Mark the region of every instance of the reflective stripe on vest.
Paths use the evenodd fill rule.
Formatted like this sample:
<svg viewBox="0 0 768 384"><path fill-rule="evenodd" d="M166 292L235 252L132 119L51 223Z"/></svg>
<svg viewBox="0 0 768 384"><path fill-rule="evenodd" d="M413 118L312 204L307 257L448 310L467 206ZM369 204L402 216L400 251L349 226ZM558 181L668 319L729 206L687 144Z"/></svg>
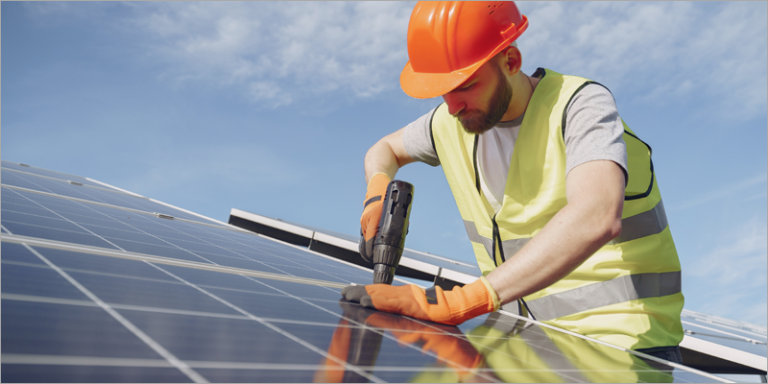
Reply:
<svg viewBox="0 0 768 384"><path fill-rule="evenodd" d="M550 295L526 302L539 321L550 320L605 306L639 299L663 297L681 292L681 271L676 272L656 273L649 273L623 276L610 280L597 283Z"/></svg>
<svg viewBox="0 0 768 384"><path fill-rule="evenodd" d="M622 230L618 237L612 240L609 244L616 244L625 242L660 233L668 226L668 224L662 200L660 200L651 210L640 213L636 215L625 218L621 220L622 226Z"/></svg>
<svg viewBox="0 0 768 384"><path fill-rule="evenodd" d="M666 216L662 201L660 201L650 210L622 219L622 229L620 234L614 239L607 244L618 244L661 233L668 225ZM482 244L485 248L489 255L493 255L493 239L479 235L476 227L473 222L464 219L464 224L468 234L470 241ZM521 238L502 241L502 248L504 252L505 259L509 259L513 256L525 245L529 242L531 238Z"/></svg>

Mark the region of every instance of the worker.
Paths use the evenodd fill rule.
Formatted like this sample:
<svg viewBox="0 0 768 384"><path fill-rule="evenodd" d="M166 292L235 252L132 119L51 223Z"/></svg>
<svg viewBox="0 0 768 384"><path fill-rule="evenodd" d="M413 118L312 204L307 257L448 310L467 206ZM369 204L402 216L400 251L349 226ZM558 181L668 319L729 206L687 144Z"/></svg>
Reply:
<svg viewBox="0 0 768 384"><path fill-rule="evenodd" d="M511 303L532 318L621 347L647 353L675 362L682 362L678 345L684 336L680 316L684 301L681 289L681 267L666 218L649 146L620 119L611 91L597 82L540 68L530 76L521 71L522 54L515 41L528 28L528 21L513 2L418 2L411 15L407 36L409 60L399 78L404 93L416 98L442 97L443 103L400 130L386 136L371 147L365 156L365 175L368 184L361 224L364 238L372 243L381 214L381 201L387 185L401 167L415 161L442 167L462 218L483 276L473 283L447 291L435 286L425 290L414 285L394 286L379 284L344 288L342 297L379 310L446 324L458 324Z"/></svg>

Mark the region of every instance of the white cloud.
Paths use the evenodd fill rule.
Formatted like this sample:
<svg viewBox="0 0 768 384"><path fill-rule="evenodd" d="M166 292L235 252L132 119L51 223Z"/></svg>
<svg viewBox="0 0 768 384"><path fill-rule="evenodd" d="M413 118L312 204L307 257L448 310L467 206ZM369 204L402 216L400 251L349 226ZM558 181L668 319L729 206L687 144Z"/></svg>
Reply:
<svg viewBox="0 0 768 384"><path fill-rule="evenodd" d="M682 204L676 206L671 210L677 211L686 209L701 205L721 198L728 197L734 200L739 200L744 201L753 199L759 197L765 196L766 184L767 178L766 174L760 174L731 185L730 184L722 188L711 191L697 197L693 198ZM762 192L755 194L757 190L762 190Z"/></svg>
<svg viewBox="0 0 768 384"><path fill-rule="evenodd" d="M144 33L152 57L160 58L168 64L162 76L175 82L200 81L240 88L248 99L262 106L273 108L289 104L308 97L315 97L339 90L357 97L371 97L398 87L398 73L407 60L405 34L412 4L383 2L327 3L301 2L273 3L223 3L215 2L193 3L173 2L139 6L131 23Z"/></svg>
<svg viewBox="0 0 768 384"><path fill-rule="evenodd" d="M399 92L399 73L407 60L406 33L413 2L129 2L67 5L36 3L29 6L40 14L84 14L90 10L92 19L115 20L113 15L120 14L114 26L131 33L145 53L144 58L163 62L160 77L182 86L191 82L200 82L220 87L230 87L258 105L270 108L301 102L309 98L323 99L332 93L353 98L372 98L390 91ZM530 19L530 27L519 40L527 70L540 66L592 78L605 84L625 98L652 103L664 103L701 98L719 113L737 119L763 114L768 100L766 3L762 2L519 2L518 7ZM105 12L118 6L129 12Z"/></svg>
<svg viewBox="0 0 768 384"><path fill-rule="evenodd" d="M692 98L702 96L725 112L738 117L751 117L759 113L765 113L768 57L766 47L766 3L725 2L715 3L670 2L573 2L551 3L519 3L519 9L530 18L530 29L519 39L524 61L530 66L545 66L558 71L592 78L625 95L634 93L637 100L668 103L677 98Z"/></svg>
<svg viewBox="0 0 768 384"><path fill-rule="evenodd" d="M724 287L735 284L741 289L751 285L766 286L766 270L768 266L768 228L765 223L755 218L740 228L722 233L722 238L714 240L712 251L700 257L696 264L691 266L690 274L694 276L706 277L713 283Z"/></svg>
<svg viewBox="0 0 768 384"><path fill-rule="evenodd" d="M755 217L741 227L723 232L719 238L707 240L711 245L711 251L698 257L694 265L683 265L684 278L682 291L690 293L690 289L686 290L686 276L692 277L691 281L695 281L694 287L706 289L706 299L696 301L694 310L749 322L765 326L768 313L768 305L766 305L766 294L768 275L768 227L765 221ZM695 297L702 292L691 294Z"/></svg>
<svg viewBox="0 0 768 384"><path fill-rule="evenodd" d="M766 303L765 288L764 284L761 292L759 286L744 286L733 285L726 287L719 287L715 294L708 295L706 299L699 302L697 306L690 308L691 309L700 312L714 315L729 319L746 322L765 327L768 316L768 307ZM684 294L687 295L686 290L686 283L684 280L683 285ZM690 306L687 302L685 308Z"/></svg>

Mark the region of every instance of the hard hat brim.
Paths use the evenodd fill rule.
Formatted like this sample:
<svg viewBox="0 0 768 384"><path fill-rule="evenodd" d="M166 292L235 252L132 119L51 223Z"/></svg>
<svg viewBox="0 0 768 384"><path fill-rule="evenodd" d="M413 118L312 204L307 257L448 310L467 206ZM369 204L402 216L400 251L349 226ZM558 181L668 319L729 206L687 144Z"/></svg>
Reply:
<svg viewBox="0 0 768 384"><path fill-rule="evenodd" d="M400 80L401 87L405 93L414 98L424 99L438 97L448 93L460 85L475 73L478 68L487 62L487 59L467 67L456 71L445 73L433 73L415 72L412 67L410 61L405 66L401 73Z"/></svg>

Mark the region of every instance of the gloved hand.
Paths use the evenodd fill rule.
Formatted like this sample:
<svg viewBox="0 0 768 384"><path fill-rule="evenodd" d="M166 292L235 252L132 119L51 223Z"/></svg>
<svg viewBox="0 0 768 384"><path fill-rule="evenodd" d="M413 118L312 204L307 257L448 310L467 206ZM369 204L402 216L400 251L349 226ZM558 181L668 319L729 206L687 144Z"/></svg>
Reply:
<svg viewBox="0 0 768 384"><path fill-rule="evenodd" d="M387 187L391 180L387 174L383 173L377 173L369 180L364 205L364 210L361 219L361 234L364 239L364 247L361 243L360 252L365 260L372 262L374 237L378 231L378 226L381 219L383 202Z"/></svg>
<svg viewBox="0 0 768 384"><path fill-rule="evenodd" d="M461 287L456 286L450 291L445 291L440 287L436 286L425 290L415 285L393 286L382 284L377 284L345 287L342 291L342 296L348 301L358 302L362 305L382 311L404 315L419 319L452 325L457 325L471 318L499 309L500 303L497 295L486 278L482 277L475 282Z"/></svg>

